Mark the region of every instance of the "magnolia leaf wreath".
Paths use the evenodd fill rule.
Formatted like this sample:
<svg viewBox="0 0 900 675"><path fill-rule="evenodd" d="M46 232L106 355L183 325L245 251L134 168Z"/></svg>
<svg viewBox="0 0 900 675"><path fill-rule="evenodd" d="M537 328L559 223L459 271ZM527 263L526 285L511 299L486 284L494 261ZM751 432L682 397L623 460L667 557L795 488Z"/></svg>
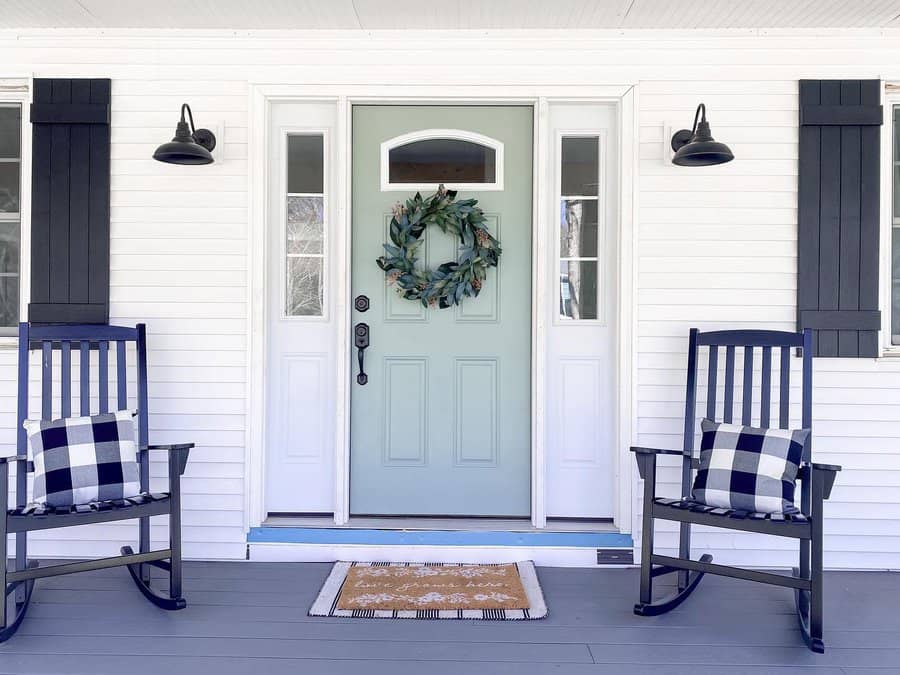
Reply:
<svg viewBox="0 0 900 675"><path fill-rule="evenodd" d="M378 266L385 272L387 283L394 285L400 297L420 301L424 306L444 308L460 304L464 297L477 297L482 287L488 268L497 266L501 251L499 241L486 229L484 213L475 199L455 201L457 192L440 185L436 193L425 199L418 192L403 204L398 203L394 208L390 226L390 243L384 244L385 254L377 259ZM456 261L445 262L433 270L416 266L416 253L424 240L422 236L430 225L438 226L443 232L457 236L460 242L459 255Z"/></svg>

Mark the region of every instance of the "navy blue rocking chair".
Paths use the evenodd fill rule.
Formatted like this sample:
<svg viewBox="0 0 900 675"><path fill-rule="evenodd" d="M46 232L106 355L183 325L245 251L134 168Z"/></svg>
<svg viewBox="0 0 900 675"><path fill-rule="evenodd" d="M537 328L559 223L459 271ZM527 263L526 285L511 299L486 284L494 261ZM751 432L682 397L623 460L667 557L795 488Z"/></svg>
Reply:
<svg viewBox="0 0 900 675"><path fill-rule="evenodd" d="M102 325L67 325L33 326L22 322L19 329L18 377L18 417L17 456L0 458L0 494L5 505L0 522L0 586L5 592L0 608L0 642L9 639L19 627L27 611L36 579L125 565L139 590L156 606L169 610L183 609L186 604L182 594L181 528L180 517L181 501L180 478L185 469L192 443L172 445L149 445L146 332L143 323L133 328ZM127 343L136 345L138 461L141 493L133 497L68 507L44 507L27 504L27 473L34 469L27 455L27 439L22 424L29 416L29 353L37 350L41 355L41 419L52 419L56 410L61 418L72 417L73 351L79 353L79 409L73 415L91 415L91 381L95 376L98 383L96 395L100 413L110 412L110 387L114 382L117 410L129 409L128 394ZM138 553L129 546L122 547L120 556L41 567L27 557L27 534L34 531L138 518ZM152 449L168 452L168 492L151 493L149 483L149 453ZM154 551L150 549L150 516L169 515L169 548ZM150 565L163 570L169 574L169 588L164 592L151 588ZM16 507L9 510L8 491L9 465L16 462ZM7 562L7 534L15 534L15 564L10 571ZM59 358L58 381L59 406L54 408L54 358ZM109 348L115 349L115 373L110 373ZM92 371L91 362L95 356L97 368Z"/></svg>
<svg viewBox="0 0 900 675"><path fill-rule="evenodd" d="M773 350L780 351L778 381L778 427L790 429L791 350L802 350L802 381L801 428L812 428L812 338L810 329L800 333L759 330L701 332L691 328L689 342L683 450L673 450L633 447L641 477L644 481L640 598L633 611L642 616L660 615L677 607L692 593L706 573L765 583L794 589L797 613L803 638L811 650L823 653L823 501L829 498L839 466L811 462L810 443L806 444L798 477L801 482L799 514L766 514L711 507L700 504L691 498L694 473L700 464L694 450L697 401L697 372L701 346L708 348L707 394L705 416L716 422L719 356L724 347L724 397L721 421L731 423L734 416L736 351L742 350L743 372L741 424L750 426L753 419L753 394L754 352L761 351L759 427L769 427L772 407ZM799 565L790 576L717 564L706 553L697 560L691 559L691 528L693 524L799 539ZM682 456L681 499L660 498L656 494L657 455ZM678 558L653 553L654 522L657 518L680 523ZM678 574L675 593L660 600L653 600L653 579L672 573Z"/></svg>

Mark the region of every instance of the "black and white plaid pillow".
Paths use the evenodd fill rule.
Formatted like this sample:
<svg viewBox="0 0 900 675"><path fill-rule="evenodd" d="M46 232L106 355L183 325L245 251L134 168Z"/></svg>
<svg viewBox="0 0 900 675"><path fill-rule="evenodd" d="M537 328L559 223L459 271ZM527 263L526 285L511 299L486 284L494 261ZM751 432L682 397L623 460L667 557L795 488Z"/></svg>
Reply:
<svg viewBox="0 0 900 675"><path fill-rule="evenodd" d="M804 448L810 434L810 429L797 430L760 428L715 422L704 418L701 427L702 431L700 466L693 485L692 495L695 500L706 505L762 513L797 513L794 503L795 483Z"/></svg>
<svg viewBox="0 0 900 675"><path fill-rule="evenodd" d="M131 411L119 411L87 417L76 417L45 421L25 420L24 425L32 452L34 467L33 502L53 506L67 506L111 499L119 499L137 495L140 491L133 418Z"/></svg>

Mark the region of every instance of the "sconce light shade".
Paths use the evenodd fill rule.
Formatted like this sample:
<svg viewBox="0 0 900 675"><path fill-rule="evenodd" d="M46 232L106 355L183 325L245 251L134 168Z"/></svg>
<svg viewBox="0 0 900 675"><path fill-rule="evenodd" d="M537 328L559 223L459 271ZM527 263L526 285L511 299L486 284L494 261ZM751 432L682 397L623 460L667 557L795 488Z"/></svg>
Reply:
<svg viewBox="0 0 900 675"><path fill-rule="evenodd" d="M706 117L705 104L701 103L696 110L693 130L682 129L674 134L671 141L671 146L675 153L672 159L672 163L681 166L707 166L725 163L734 159L734 155L728 146L713 139Z"/></svg>
<svg viewBox="0 0 900 675"><path fill-rule="evenodd" d="M175 136L172 140L159 146L153 154L153 158L161 162L184 165L194 165L209 164L215 162L210 152L215 148L216 142L214 134L207 129L195 129L190 107L185 102L181 110L181 118L177 125ZM185 119L185 112L190 122L190 126Z"/></svg>

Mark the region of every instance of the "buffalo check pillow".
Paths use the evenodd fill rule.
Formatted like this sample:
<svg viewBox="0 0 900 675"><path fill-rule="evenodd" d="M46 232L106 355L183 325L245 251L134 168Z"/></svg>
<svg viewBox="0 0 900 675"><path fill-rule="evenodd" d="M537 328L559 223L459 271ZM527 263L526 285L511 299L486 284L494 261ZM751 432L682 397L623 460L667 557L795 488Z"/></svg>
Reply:
<svg viewBox="0 0 900 675"><path fill-rule="evenodd" d="M120 411L100 415L36 421L26 420L24 424L31 449L34 465L33 502L51 506L68 506L137 495L140 491L133 418L132 411Z"/></svg>
<svg viewBox="0 0 900 675"><path fill-rule="evenodd" d="M770 429L715 422L704 418L701 427L702 433L699 468L692 490L693 499L705 505L761 513L795 513L794 496L796 477L811 430Z"/></svg>

